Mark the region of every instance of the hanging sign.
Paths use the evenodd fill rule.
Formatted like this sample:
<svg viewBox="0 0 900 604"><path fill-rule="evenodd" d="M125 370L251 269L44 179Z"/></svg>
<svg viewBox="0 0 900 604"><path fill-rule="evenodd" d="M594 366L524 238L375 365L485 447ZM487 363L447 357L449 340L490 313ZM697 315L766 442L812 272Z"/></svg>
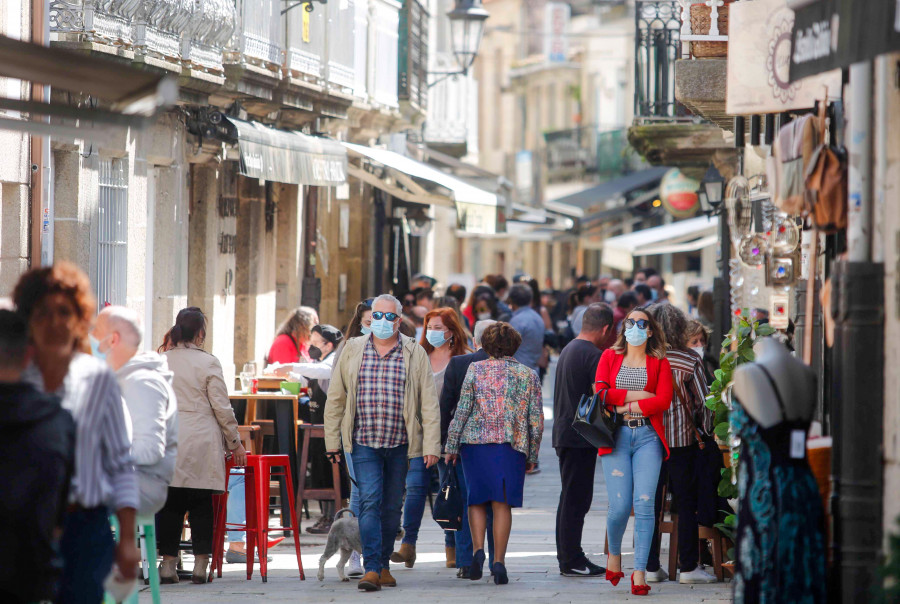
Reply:
<svg viewBox="0 0 900 604"><path fill-rule="evenodd" d="M751 2L734 2L729 5L729 30L726 110L729 115L749 115L765 113L778 113L791 110L812 108L817 100L823 98L827 89L829 96L839 96L841 92L841 72L836 70L798 81L791 80L791 38L794 25L794 11L788 8L785 0L755 0Z"/></svg>
<svg viewBox="0 0 900 604"><path fill-rule="evenodd" d="M900 0L818 0L796 9L796 20L792 30L793 42L790 65L790 81L794 81L832 69L846 67L853 63L868 61L880 54L900 49Z"/></svg>
<svg viewBox="0 0 900 604"><path fill-rule="evenodd" d="M687 176L677 168L673 168L664 175L660 183L659 191L663 207L673 216L677 218L688 218L694 216L700 208L698 193L700 183L696 180Z"/></svg>
<svg viewBox="0 0 900 604"><path fill-rule="evenodd" d="M544 54L549 62L567 62L568 46L568 31L571 14L571 8L569 4L560 2L548 2L545 7Z"/></svg>

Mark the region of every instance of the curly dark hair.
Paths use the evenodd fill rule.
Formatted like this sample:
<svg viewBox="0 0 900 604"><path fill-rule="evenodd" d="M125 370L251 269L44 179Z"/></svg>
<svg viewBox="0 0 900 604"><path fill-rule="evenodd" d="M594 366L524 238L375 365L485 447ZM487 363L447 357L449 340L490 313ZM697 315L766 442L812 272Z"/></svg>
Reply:
<svg viewBox="0 0 900 604"><path fill-rule="evenodd" d="M655 319L665 336L667 347L674 350L687 350L688 317L679 309L671 304L655 304L648 308L649 314Z"/></svg>
<svg viewBox="0 0 900 604"><path fill-rule="evenodd" d="M68 297L75 309L78 321L75 330L75 349L86 351L86 341L97 306L88 276L75 264L63 261L56 263L52 266L39 268L28 271L21 276L13 292L12 299L18 313L28 322L46 297L53 294L60 293Z"/></svg>
<svg viewBox="0 0 900 604"><path fill-rule="evenodd" d="M481 343L484 350L490 357L497 358L513 356L516 352L521 344L521 337L517 330L508 323L504 322L498 322L488 326L483 333Z"/></svg>

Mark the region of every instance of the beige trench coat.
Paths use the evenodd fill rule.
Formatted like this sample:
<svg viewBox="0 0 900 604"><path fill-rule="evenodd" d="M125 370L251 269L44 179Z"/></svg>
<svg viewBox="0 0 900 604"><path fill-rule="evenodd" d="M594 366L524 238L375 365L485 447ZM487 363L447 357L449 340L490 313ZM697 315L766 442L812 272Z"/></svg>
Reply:
<svg viewBox="0 0 900 604"><path fill-rule="evenodd" d="M174 374L172 386L177 398L179 433L179 445L174 478L169 486L223 491L225 486L225 449L234 450L240 445L238 426L230 403L221 365L216 357L192 344L181 344L166 353L169 368Z"/></svg>

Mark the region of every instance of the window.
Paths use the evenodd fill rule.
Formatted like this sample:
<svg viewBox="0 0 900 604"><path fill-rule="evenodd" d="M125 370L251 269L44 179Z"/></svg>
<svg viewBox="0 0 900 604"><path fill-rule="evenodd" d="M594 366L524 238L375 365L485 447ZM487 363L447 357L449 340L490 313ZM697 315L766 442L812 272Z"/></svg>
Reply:
<svg viewBox="0 0 900 604"><path fill-rule="evenodd" d="M97 226L97 264L96 293L100 308L106 304L119 305L126 305L127 221L128 208L127 201L128 192L127 162L123 159L101 159L99 169L99 206Z"/></svg>

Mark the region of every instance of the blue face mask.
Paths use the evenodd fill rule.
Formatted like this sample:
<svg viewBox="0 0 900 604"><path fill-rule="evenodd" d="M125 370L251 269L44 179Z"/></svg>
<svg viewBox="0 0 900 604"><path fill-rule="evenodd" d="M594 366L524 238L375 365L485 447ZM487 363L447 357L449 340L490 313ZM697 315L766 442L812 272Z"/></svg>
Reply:
<svg viewBox="0 0 900 604"><path fill-rule="evenodd" d="M91 349L92 356L100 360L105 362L108 352L101 352L99 349L100 343L108 338L104 338L104 340L99 340L91 334L89 334L89 338Z"/></svg>
<svg viewBox="0 0 900 604"><path fill-rule="evenodd" d="M429 344L436 348L440 347L449 340L445 337L445 332L437 330L427 330L426 335L426 339Z"/></svg>
<svg viewBox="0 0 900 604"><path fill-rule="evenodd" d="M394 334L394 328L393 323L384 318L379 320L373 320L371 324L371 330L374 337L384 340L390 339Z"/></svg>
<svg viewBox="0 0 900 604"><path fill-rule="evenodd" d="M625 336L627 343L633 346L639 346L645 343L648 339L647 329L641 329L636 325L633 326L625 330Z"/></svg>
<svg viewBox="0 0 900 604"><path fill-rule="evenodd" d="M651 289L651 301L656 301L658 298L659 294L657 290L655 289Z"/></svg>
<svg viewBox="0 0 900 604"><path fill-rule="evenodd" d="M371 334L372 333L372 329L371 328L364 325L361 325L361 331L363 336L367 336Z"/></svg>

